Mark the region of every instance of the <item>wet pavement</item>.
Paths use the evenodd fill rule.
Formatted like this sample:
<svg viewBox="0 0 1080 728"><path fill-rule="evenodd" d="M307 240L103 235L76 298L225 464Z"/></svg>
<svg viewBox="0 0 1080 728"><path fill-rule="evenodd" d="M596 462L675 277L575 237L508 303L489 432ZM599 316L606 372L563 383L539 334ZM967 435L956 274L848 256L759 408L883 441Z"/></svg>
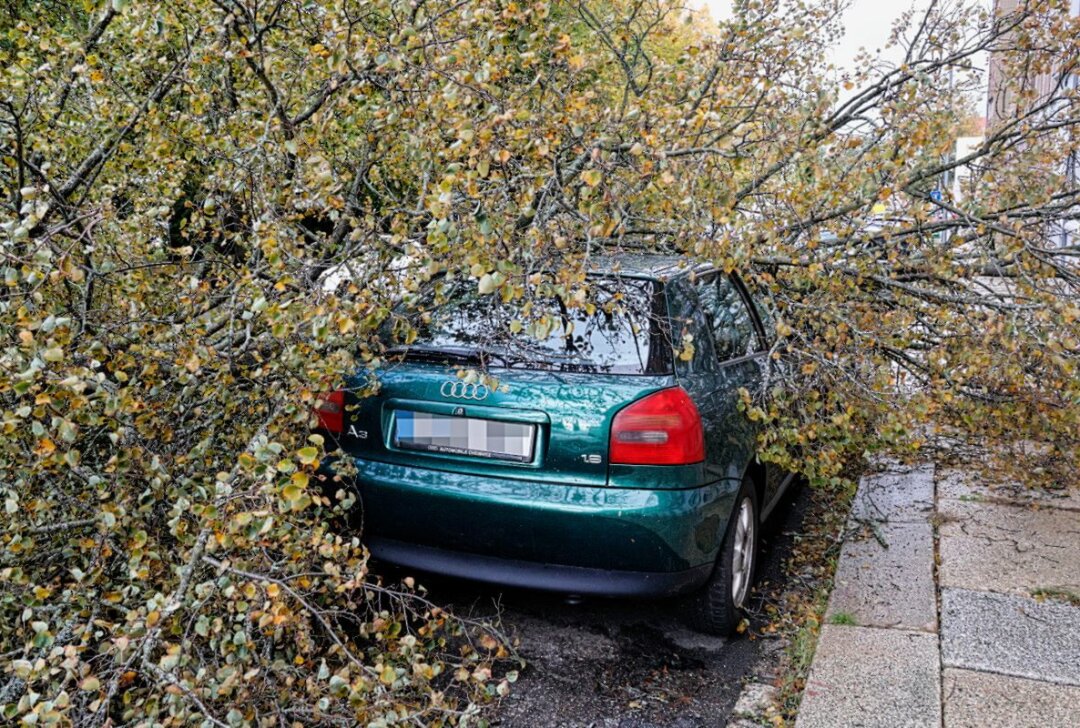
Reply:
<svg viewBox="0 0 1080 728"><path fill-rule="evenodd" d="M677 601L637 602L593 599L574 604L557 595L493 587L418 575L433 601L474 616L489 616L501 610L503 632L517 642L517 651L527 663L511 693L494 715L493 724L512 728L537 726L627 728L722 726L726 723L745 682L774 665L780 645L776 640L750 636L764 624L762 604L783 582L784 566L811 500L808 486L792 488L762 530L762 548L749 631L729 640L700 635L683 626Z"/></svg>

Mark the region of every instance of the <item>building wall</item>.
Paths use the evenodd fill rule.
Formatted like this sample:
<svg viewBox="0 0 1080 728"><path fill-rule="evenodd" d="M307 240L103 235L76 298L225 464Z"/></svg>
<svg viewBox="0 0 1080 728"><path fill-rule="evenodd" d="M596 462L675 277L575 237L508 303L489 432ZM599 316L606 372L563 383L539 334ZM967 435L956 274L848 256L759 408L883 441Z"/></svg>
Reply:
<svg viewBox="0 0 1080 728"><path fill-rule="evenodd" d="M972 169L967 165L961 165L954 170L952 181L952 200L954 204L960 204L968 198L970 192ZM956 143L954 153L956 160L962 159L973 153L983 142L986 137L978 136L958 137Z"/></svg>
<svg viewBox="0 0 1080 728"><path fill-rule="evenodd" d="M1004 82L1005 70L1000 54L990 53L988 67L988 96L986 117L988 126L996 126L1001 119L1007 117L1007 110L1011 104ZM1015 10L1018 0L995 0L995 12L999 15L1005 15Z"/></svg>
<svg viewBox="0 0 1080 728"><path fill-rule="evenodd" d="M987 128L991 130L1015 114L1016 90L1007 88L1010 80L1006 75L1011 71L1006 68L999 54L991 53L988 64ZM1080 222L1060 220L1050 224L1047 233L1047 244L1063 247L1080 243ZM1044 97L1052 92L1058 80L1058 73L1044 73L1019 79L1019 89L1033 89L1037 98ZM1075 153L1065 161L1063 172L1068 183L1080 184L1080 161ZM1001 16L1016 10L1021 0L995 0L995 10ZM1080 16L1080 0L1069 0L1072 16ZM1065 86L1080 88L1080 79L1075 75L1065 80ZM1017 80L1012 80L1014 87Z"/></svg>
<svg viewBox="0 0 1080 728"><path fill-rule="evenodd" d="M987 125L992 128L1001 121L1011 116L1015 103L1015 91L1007 88L1006 77L1007 71L999 54L991 53L988 65L988 82ZM1021 87L1034 90L1037 98L1045 96L1053 90L1057 80L1057 73L1045 73L1021 78ZM995 0L995 9L998 15L1006 15L1016 10L1021 0ZM1070 0L1071 11L1074 16L1080 15L1080 0Z"/></svg>

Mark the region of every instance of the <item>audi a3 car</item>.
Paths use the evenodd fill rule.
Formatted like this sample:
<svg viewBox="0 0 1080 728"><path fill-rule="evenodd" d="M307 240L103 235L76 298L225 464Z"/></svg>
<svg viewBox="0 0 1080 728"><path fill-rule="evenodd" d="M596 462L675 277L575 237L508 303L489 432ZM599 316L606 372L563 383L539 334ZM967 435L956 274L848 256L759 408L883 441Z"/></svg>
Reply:
<svg viewBox="0 0 1080 728"><path fill-rule="evenodd" d="M606 261L589 280L589 299L571 306L540 286L512 304L477 292L475 281L438 279L394 312L386 327L390 356L378 371L357 373L343 390L324 395L317 410L320 428L333 437L354 466L364 539L375 558L414 569L487 582L580 595L655 597L686 595L692 624L705 631L724 635L736 627L753 580L759 530L792 478L757 461L754 425L738 410L739 390L760 388L771 364L764 314L737 276L702 267L689 268L670 256L621 256Z"/></svg>

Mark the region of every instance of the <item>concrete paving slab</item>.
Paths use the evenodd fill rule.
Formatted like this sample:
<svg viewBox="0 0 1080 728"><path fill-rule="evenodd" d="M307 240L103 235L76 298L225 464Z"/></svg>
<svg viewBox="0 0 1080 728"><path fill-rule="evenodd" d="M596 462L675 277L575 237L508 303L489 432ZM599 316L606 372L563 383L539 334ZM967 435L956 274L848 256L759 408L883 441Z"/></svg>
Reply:
<svg viewBox="0 0 1080 728"><path fill-rule="evenodd" d="M800 706L795 728L834 728L841 726L856 728L939 728L941 719L939 654L937 635L891 629L825 625L820 635L813 664Z"/></svg>
<svg viewBox="0 0 1080 728"><path fill-rule="evenodd" d="M1057 685L1015 677L959 669L947 668L943 674L944 712L944 728L1038 728L1080 726L1080 688Z"/></svg>
<svg viewBox="0 0 1080 728"><path fill-rule="evenodd" d="M1080 594L1080 513L1067 510L1023 507L982 502L943 499L939 503L939 550L941 562L939 576L941 586L1027 594L1048 590Z"/></svg>
<svg viewBox="0 0 1080 728"><path fill-rule="evenodd" d="M762 721L767 721L770 717L778 714L779 690L776 686L767 683L753 682L745 686L737 701L732 713L732 718L727 724L726 728L760 728Z"/></svg>
<svg viewBox="0 0 1080 728"><path fill-rule="evenodd" d="M908 468L894 466L889 470L864 476L861 480L853 504L850 518L854 521L889 522L920 522L933 512L935 488L934 479L934 467L932 464Z"/></svg>
<svg viewBox="0 0 1080 728"><path fill-rule="evenodd" d="M954 469L938 472L937 488L938 498L975 502L984 502L1022 505L1080 511L1080 488L1073 487L1048 490L1026 487L1015 482L991 483L974 471Z"/></svg>
<svg viewBox="0 0 1080 728"><path fill-rule="evenodd" d="M1080 609L1063 603L1040 602L1026 597L968 590L944 588L941 593L941 653L944 666L979 670L1080 687Z"/></svg>
<svg viewBox="0 0 1080 728"><path fill-rule="evenodd" d="M933 530L929 522L913 523L888 522L878 525L878 533L887 548L873 536L847 540L843 547L834 579L834 586L826 616L826 622L850 617L857 626L888 627L934 632L937 628L937 605L933 571L934 553Z"/></svg>

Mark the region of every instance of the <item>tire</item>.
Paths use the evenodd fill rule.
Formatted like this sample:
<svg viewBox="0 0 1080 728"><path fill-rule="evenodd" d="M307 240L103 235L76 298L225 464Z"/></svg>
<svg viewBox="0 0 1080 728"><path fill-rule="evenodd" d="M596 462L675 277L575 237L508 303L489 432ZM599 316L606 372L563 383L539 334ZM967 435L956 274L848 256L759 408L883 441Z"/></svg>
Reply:
<svg viewBox="0 0 1080 728"><path fill-rule="evenodd" d="M690 626L701 632L717 636L729 636L735 632L743 617L743 609L747 603L754 580L758 554L759 508L754 484L748 473L744 479L736 498L732 513L712 575L702 590L691 596L689 619Z"/></svg>

